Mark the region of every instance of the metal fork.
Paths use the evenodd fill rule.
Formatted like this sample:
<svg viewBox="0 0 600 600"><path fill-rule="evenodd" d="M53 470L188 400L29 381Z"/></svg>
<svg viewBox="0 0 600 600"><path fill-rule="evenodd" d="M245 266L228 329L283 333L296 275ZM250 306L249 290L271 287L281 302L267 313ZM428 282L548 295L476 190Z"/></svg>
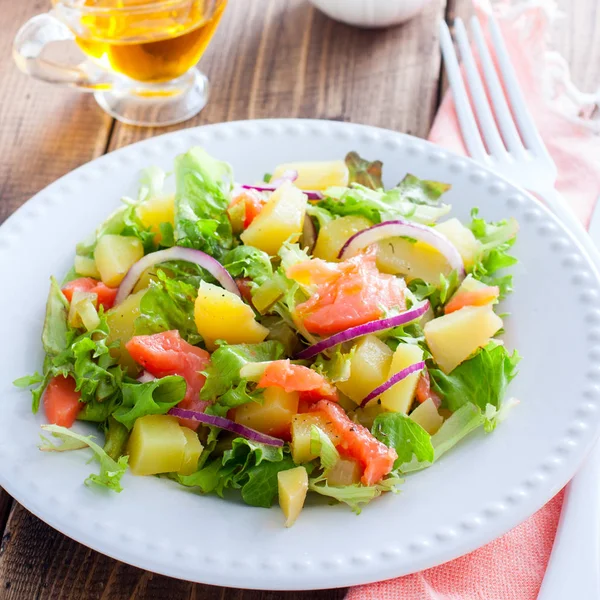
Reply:
<svg viewBox="0 0 600 600"><path fill-rule="evenodd" d="M474 16L471 21L472 36L478 53L485 83L485 88L474 57L464 24L459 18L454 23L455 35L465 73L465 80L460 69L449 29L444 21L440 26L440 41L446 69L453 95L463 139L471 157L515 183L537 194L567 227L592 258L596 266L600 271L600 254L581 223L555 188L557 169L544 144L528 109L511 62L499 27L494 18L490 17L489 25L493 49L498 67L497 71L478 19ZM600 442L577 475L569 485L552 554L538 600L563 600L569 598L597 600L600 595ZM464 80L470 91L470 102Z"/></svg>

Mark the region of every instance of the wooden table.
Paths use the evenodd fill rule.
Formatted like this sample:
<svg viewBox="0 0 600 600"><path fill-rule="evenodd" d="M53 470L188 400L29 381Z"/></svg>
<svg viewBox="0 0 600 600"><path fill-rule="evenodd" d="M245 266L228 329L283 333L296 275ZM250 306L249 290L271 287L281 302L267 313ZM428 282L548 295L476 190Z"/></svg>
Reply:
<svg viewBox="0 0 600 600"><path fill-rule="evenodd" d="M231 0L221 25L201 64L213 84L211 101L197 118L171 129L238 119L273 117L309 117L364 123L393 129L424 137L428 134L444 86L438 41L438 20L469 15L470 0L433 0L422 14L407 25L383 31L365 31L347 27L326 18L304 0ZM167 131L127 126L116 122L100 110L91 96L31 81L16 70L10 56L11 43L18 26L50 4L46 1L6 1L2 8L2 34L0 42L0 222L43 187L79 165L125 145ZM337 599L344 597L344 590L278 593L236 590L193 584L146 572L105 557L61 535L22 508L0 489L0 599L83 599L124 600L133 598L215 600ZM556 32L556 44L570 62L576 83L590 91L600 81L600 8L595 0L559 1L566 15Z"/></svg>

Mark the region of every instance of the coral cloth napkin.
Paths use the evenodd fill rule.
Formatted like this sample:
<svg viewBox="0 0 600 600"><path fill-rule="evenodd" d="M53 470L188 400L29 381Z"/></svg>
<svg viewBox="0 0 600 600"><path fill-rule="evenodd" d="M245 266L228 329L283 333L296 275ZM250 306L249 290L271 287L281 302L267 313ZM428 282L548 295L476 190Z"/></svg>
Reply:
<svg viewBox="0 0 600 600"><path fill-rule="evenodd" d="M600 121L593 118L599 111L600 94L582 94L571 83L565 61L557 54L548 50L546 40L550 25L558 14L554 2L549 0L533 0L525 2L501 2L493 5L529 106L544 140L558 167L557 188L570 202L577 214L587 226L596 201L600 194ZM550 556L562 505L564 492L560 492L532 517L500 538L469 554L448 563L408 576L351 589L345 600L535 600ZM456 116L452 97L449 92L444 98L430 134L431 140L458 153L466 154ZM491 9L488 1L476 0L475 6L484 24Z"/></svg>

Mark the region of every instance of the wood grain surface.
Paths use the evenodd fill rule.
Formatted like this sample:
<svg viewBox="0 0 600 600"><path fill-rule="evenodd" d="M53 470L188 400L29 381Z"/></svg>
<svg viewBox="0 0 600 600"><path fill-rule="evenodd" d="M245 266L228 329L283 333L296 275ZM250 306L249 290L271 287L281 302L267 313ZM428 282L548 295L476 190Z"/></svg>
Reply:
<svg viewBox="0 0 600 600"><path fill-rule="evenodd" d="M231 0L222 23L200 66L212 83L211 100L201 114L186 123L166 129L137 128L115 123L97 107L91 96L32 81L17 71L10 56L12 39L21 23L49 6L45 0L4 1L2 8L2 33L0 45L0 223L38 190L76 167L105 152L170 130L229 120L275 117L311 117L363 123L399 130L423 137L427 135L443 89L437 30L438 20L470 15L470 0L433 0L421 15L404 26L383 30L359 30L329 20L304 0ZM281 593L237 590L188 583L157 575L117 562L66 538L23 509L0 489L0 600L131 600L135 599L246 600L338 600L344 597L344 590ZM595 0L559 1L566 15L555 33L556 44L571 64L575 83L590 91L598 85L600 76L600 8Z"/></svg>

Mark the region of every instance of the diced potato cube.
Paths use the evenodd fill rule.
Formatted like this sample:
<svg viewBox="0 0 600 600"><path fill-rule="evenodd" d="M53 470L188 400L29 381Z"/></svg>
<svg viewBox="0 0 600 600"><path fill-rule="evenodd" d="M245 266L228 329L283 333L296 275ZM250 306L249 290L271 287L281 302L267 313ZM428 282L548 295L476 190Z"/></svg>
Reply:
<svg viewBox="0 0 600 600"><path fill-rule="evenodd" d="M106 234L98 240L94 254L95 262L103 283L110 287L117 287L125 276L130 267L144 256L144 251L141 241L135 237Z"/></svg>
<svg viewBox="0 0 600 600"><path fill-rule="evenodd" d="M491 305L476 306L468 306L449 314L435 319L426 324L424 328L425 337L434 359L445 373L449 373L479 348L486 345L490 339L503 325L502 319L495 314Z"/></svg>
<svg viewBox="0 0 600 600"><path fill-rule="evenodd" d="M455 294L466 292L471 292L488 287L486 284L476 279L470 274L462 281L462 282Z"/></svg>
<svg viewBox="0 0 600 600"><path fill-rule="evenodd" d="M278 484L279 504L286 518L285 526L289 527L293 525L302 510L308 490L308 474L304 467L301 466L278 472Z"/></svg>
<svg viewBox="0 0 600 600"><path fill-rule="evenodd" d="M111 350L111 353L128 372L130 375L134 375L139 369L138 365L131 357L124 345L134 336L135 328L135 321L140 313L140 303L143 296L147 291L144 289L129 296L121 303L107 311L106 315L109 332L107 343L121 341L118 349Z"/></svg>
<svg viewBox="0 0 600 600"><path fill-rule="evenodd" d="M363 470L360 464L354 460L346 458L340 458L332 468L326 474L327 483L331 486L346 486L359 483L362 476Z"/></svg>
<svg viewBox="0 0 600 600"><path fill-rule="evenodd" d="M383 393L380 398L382 407L390 411L407 414L412 404L415 394L417 383L421 372L419 371L409 375L394 385ZM423 351L418 345L412 344L400 343L394 353L388 375L388 379L402 370L414 364L423 360Z"/></svg>
<svg viewBox="0 0 600 600"><path fill-rule="evenodd" d="M98 279L100 278L100 274L96 266L95 260L89 257L85 257L77 255L74 260L74 266L76 273L82 276L95 278Z"/></svg>
<svg viewBox="0 0 600 600"><path fill-rule="evenodd" d="M276 255L283 243L288 240L294 242L298 240L303 229L307 200L307 196L290 182L286 181L273 193L259 214L245 231L240 236L244 244L254 246L272 255Z"/></svg>
<svg viewBox="0 0 600 600"><path fill-rule="evenodd" d="M314 425L323 431L331 440L334 445L339 444L340 438L330 423L322 416L317 414L304 413L294 415L292 421L291 437L292 435L291 447L292 457L295 463L300 464L311 461L316 458L316 454L312 453L310 447L311 435L311 427Z"/></svg>
<svg viewBox="0 0 600 600"><path fill-rule="evenodd" d="M418 424L431 435L435 434L439 429L444 421L443 417L439 414L434 402L431 398L429 398L412 411L409 417Z"/></svg>
<svg viewBox="0 0 600 600"><path fill-rule="evenodd" d="M185 454L186 438L176 418L168 415L147 415L136 419L128 443L129 466L133 475L150 475L162 473L178 472L182 466Z"/></svg>
<svg viewBox="0 0 600 600"><path fill-rule="evenodd" d="M357 421L368 429L371 430L376 417L385 412L388 412L376 400L368 403L362 408L356 406L352 416L353 420Z"/></svg>
<svg viewBox="0 0 600 600"><path fill-rule="evenodd" d="M321 227L313 253L313 256L332 262L337 262L339 252L347 240L356 233L369 227L373 224L366 217L356 216L346 216L332 220Z"/></svg>
<svg viewBox="0 0 600 600"><path fill-rule="evenodd" d="M298 188L306 190L324 190L332 186L336 186L347 187L349 182L349 171L344 161L340 160L333 161L321 161L299 162L287 163L277 166L271 178L276 179L280 177L288 170L297 170L298 176L294 183Z"/></svg>
<svg viewBox="0 0 600 600"><path fill-rule="evenodd" d="M140 277L134 287L133 292L135 293L141 290L146 290L151 284L151 282L158 281L158 277L157 273L159 269L157 266L152 266L143 271ZM159 270L165 270L161 266Z"/></svg>
<svg viewBox="0 0 600 600"><path fill-rule="evenodd" d="M374 389L387 380L392 357L392 352L389 347L374 335L367 335L359 340L350 364L351 374L347 381L336 383L337 387L347 396L358 404Z"/></svg>
<svg viewBox="0 0 600 600"><path fill-rule="evenodd" d="M167 196L165 197L159 197L148 200L140 204L136 210L138 216L143 225L155 233L155 243L161 242L160 223L168 223L174 226L174 196Z"/></svg>
<svg viewBox="0 0 600 600"><path fill-rule="evenodd" d="M97 328L100 323L100 319L95 307L97 302L97 294L87 292L79 290L74 290L70 304L68 316L68 325L75 328L85 327L87 331L91 331Z"/></svg>
<svg viewBox="0 0 600 600"><path fill-rule="evenodd" d="M449 275L452 269L444 256L433 247L422 242L413 242L404 238L396 237L378 243L377 260L377 266L384 273L403 275L409 281L415 279L421 279L428 283L439 284L440 274Z"/></svg>
<svg viewBox="0 0 600 600"><path fill-rule="evenodd" d="M218 286L203 281L200 284L194 310L194 316L198 331L203 338L208 348L213 350L215 340L224 340L229 344L252 343L262 342L269 335L269 330L257 322L252 308L244 303L240 297Z"/></svg>
<svg viewBox="0 0 600 600"><path fill-rule="evenodd" d="M263 391L263 403L251 402L242 405L236 408L234 418L235 422L257 430L263 433L274 436L280 436L289 434L293 417L298 411L299 396L297 392L286 392L282 389L277 387L269 387Z"/></svg>
<svg viewBox="0 0 600 600"><path fill-rule="evenodd" d="M471 230L466 227L456 218L453 218L438 224L433 228L447 237L450 241L457 249L463 259L466 269L470 269L476 261L481 248L481 243L475 237Z"/></svg>
<svg viewBox="0 0 600 600"><path fill-rule="evenodd" d="M203 447L196 432L186 427L180 427L185 437L186 441L184 449L184 455L182 464L178 472L181 475L190 475L194 473L198 470L198 462L203 449Z"/></svg>

